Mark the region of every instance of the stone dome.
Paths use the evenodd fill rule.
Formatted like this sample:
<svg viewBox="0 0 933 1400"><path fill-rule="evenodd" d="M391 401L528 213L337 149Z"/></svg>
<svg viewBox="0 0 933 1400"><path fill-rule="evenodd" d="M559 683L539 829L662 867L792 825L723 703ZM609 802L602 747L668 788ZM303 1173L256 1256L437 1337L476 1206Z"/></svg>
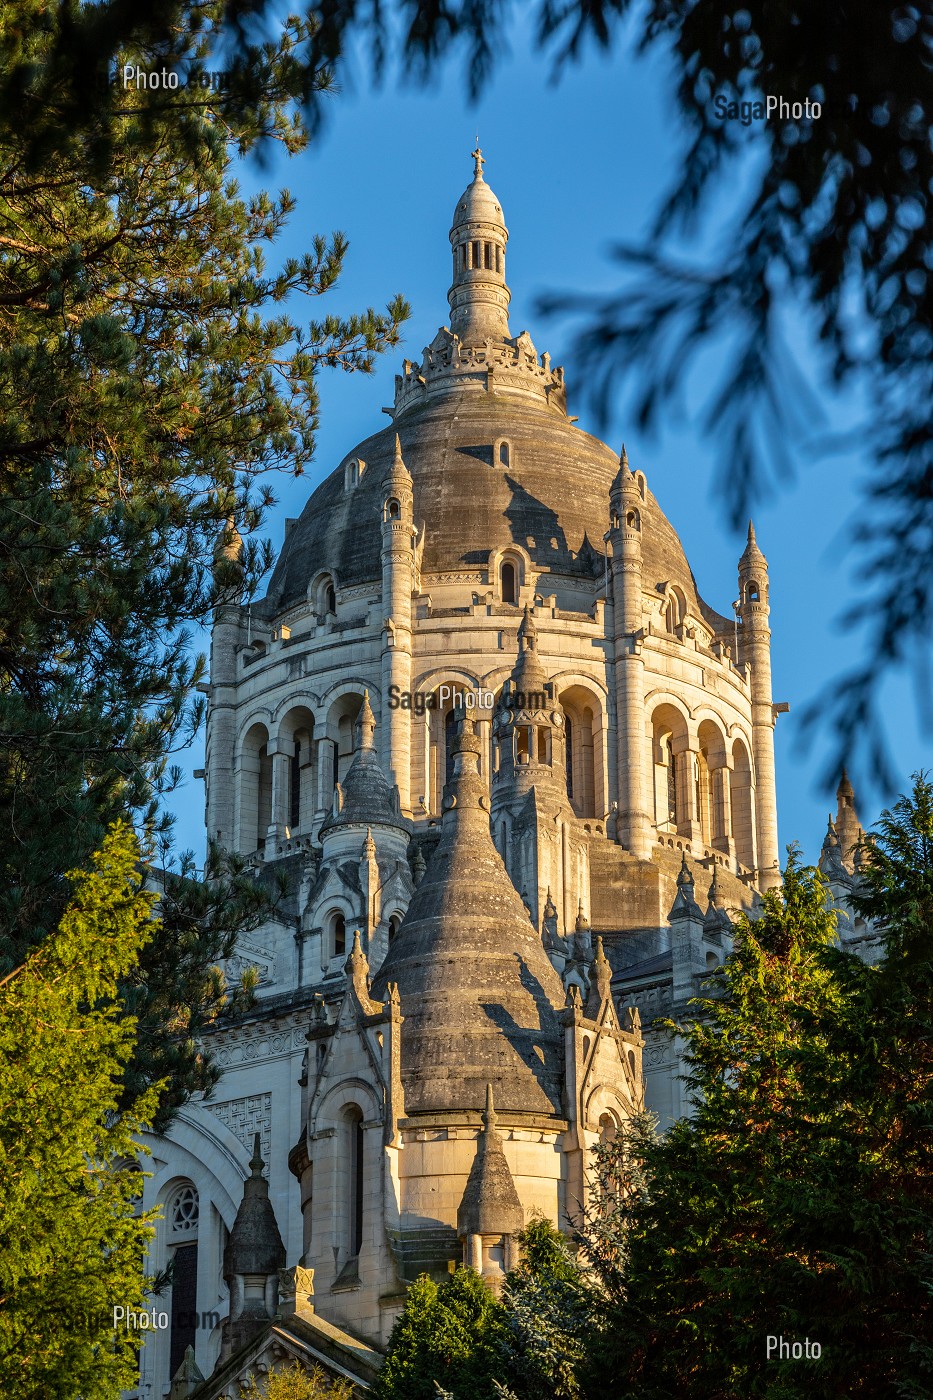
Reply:
<svg viewBox="0 0 933 1400"><path fill-rule="evenodd" d="M461 224L479 222L501 225L504 229L504 217L502 207L497 197L488 184L484 181L481 170L477 170L475 177L458 201L455 207L452 223L455 227Z"/></svg>
<svg viewBox="0 0 933 1400"><path fill-rule="evenodd" d="M342 588L380 581L382 481L394 458L396 433L413 482L415 522L426 529L422 573L482 577L491 551L514 544L526 549L535 570L560 576L601 576L605 568L604 536L609 524L609 491L618 468L618 455L604 443L573 425L563 413L516 394L480 392L471 387L440 395L401 414L394 423L361 442L313 493L299 519L291 528L269 584L266 609L273 616L305 601L311 580L326 570ZM703 604L678 535L649 490L642 515L645 583L675 583L716 631L730 631L733 624ZM346 491L344 466L353 459L366 463L357 487ZM499 465L494 447L503 440L509 444L509 466Z"/></svg>

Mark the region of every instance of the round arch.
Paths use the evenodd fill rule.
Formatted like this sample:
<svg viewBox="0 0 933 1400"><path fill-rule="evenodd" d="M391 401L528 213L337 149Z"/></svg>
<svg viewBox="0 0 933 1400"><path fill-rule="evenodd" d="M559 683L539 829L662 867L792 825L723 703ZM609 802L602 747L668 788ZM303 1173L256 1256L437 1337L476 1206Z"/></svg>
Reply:
<svg viewBox="0 0 933 1400"><path fill-rule="evenodd" d="M243 854L251 853L262 847L272 818L272 759L268 751L270 740L270 728L264 719L254 718L243 731L238 745L235 783L237 848Z"/></svg>

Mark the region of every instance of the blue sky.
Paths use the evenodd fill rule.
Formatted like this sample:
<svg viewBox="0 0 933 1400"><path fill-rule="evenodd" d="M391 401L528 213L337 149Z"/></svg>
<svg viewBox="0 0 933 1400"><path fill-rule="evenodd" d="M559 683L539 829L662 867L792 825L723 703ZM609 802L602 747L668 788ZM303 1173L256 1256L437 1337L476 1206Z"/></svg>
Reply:
<svg viewBox="0 0 933 1400"><path fill-rule="evenodd" d="M446 318L450 265L448 230L455 201L471 177L470 153L478 134L487 160L485 175L502 203L510 235L508 267L514 335L523 328L567 370L569 409L593 432L569 349L569 327L544 322L533 312L537 296L556 289L609 290L618 278L607 252L613 241L643 236L676 168L681 142L663 59L636 60L621 45L612 56L592 54L552 86L547 61L526 51L519 38L477 105L468 104L460 74L451 67L427 91L373 86L361 65L356 81L333 99L326 129L307 152L264 169L243 168L242 186L288 187L299 200L287 235L269 259L301 252L315 233L341 229L351 240L344 276L336 290L309 308L308 316L378 306L400 291L413 305L403 344L368 377L324 372L320 381L322 408L316 467L303 478L276 482L278 505L268 518L267 534L277 548L287 517L298 515L312 490L357 442L386 423L380 407L392 401L393 378L403 356L416 357ZM841 630L836 619L856 597L858 561L845 550L846 526L860 502L855 486L871 465L841 454L811 463L788 452L785 489L755 510L756 533L770 564L775 700L791 702L791 714L778 719L776 746L781 841L800 840L810 858L817 856L831 800L815 780L826 735L806 753L799 748L799 716L804 704L846 667L859 640ZM724 511L712 489L713 451L694 423L671 421L656 438L639 435L622 400L603 435L615 448L624 438L633 467L645 470L651 487L680 535L703 597L727 615L736 592L736 563L745 539L729 530ZM891 750L903 786L914 768L933 765L932 736L919 734L908 681L893 677L886 686ZM190 777L172 798L178 848L203 852L203 784ZM794 355L806 372L816 372L804 316L788 317ZM694 407L719 370L715 352L692 376L686 407ZM822 394L829 424L848 427L861 416L857 400L835 403ZM857 793L864 821L872 822L885 796L862 784ZM734 207L746 183L740 166L718 211ZM203 735L180 760L187 773L203 764ZM749 161L754 160L754 126L749 129Z"/></svg>

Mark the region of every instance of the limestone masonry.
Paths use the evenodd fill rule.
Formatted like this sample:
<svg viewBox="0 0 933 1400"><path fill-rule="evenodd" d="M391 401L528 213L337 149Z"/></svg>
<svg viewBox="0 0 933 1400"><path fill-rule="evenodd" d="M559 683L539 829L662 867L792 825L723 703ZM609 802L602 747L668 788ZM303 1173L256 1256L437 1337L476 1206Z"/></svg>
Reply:
<svg viewBox="0 0 933 1400"><path fill-rule="evenodd" d="M565 1227L587 1192L587 1151L646 1102L665 1123L688 1111L675 1045L651 1027L657 1015L678 1014L732 947L732 916L779 882L767 563L751 527L737 570L738 601L717 611L701 598L679 539L639 471L568 418L563 371L510 326L505 216L474 152L475 175L454 208L449 323L397 377L392 422L350 450L291 522L264 601L218 606L213 627L205 776L208 836L252 859L258 881L284 870L290 891L273 922L243 939L226 973L257 969L255 1007L209 1037L224 1073L214 1098L187 1105L166 1138L154 1138L145 1203L164 1207L151 1266L173 1265L172 1326L145 1339L140 1395L240 1396L246 1378L294 1358L352 1377L363 1394L413 1277L469 1262L497 1287L517 1255L516 1236L534 1208ZM863 837L846 781L822 853L837 904L846 912ZM849 919L846 934L870 957L871 932ZM240 542L231 527L224 548L235 563ZM489 698L468 707L457 692ZM219 1327L190 1326L215 1314Z"/></svg>

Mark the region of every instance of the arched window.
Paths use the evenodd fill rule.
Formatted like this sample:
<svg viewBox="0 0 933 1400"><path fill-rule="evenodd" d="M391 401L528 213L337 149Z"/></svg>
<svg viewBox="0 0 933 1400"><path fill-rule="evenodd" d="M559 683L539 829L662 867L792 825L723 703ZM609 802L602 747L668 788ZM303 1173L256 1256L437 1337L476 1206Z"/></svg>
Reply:
<svg viewBox="0 0 933 1400"><path fill-rule="evenodd" d="M346 1159L349 1170L345 1179L348 1197L346 1204L347 1217L346 1244L349 1258L354 1259L360 1254L363 1238L364 1190L364 1136L362 1111L355 1103L344 1110Z"/></svg>
<svg viewBox="0 0 933 1400"><path fill-rule="evenodd" d="M676 781L676 759L673 752L671 736L667 735L662 742L663 760L667 770L666 787L667 810L666 821L676 827L678 820L677 786Z"/></svg>
<svg viewBox="0 0 933 1400"><path fill-rule="evenodd" d="M195 1187L189 1183L177 1189L171 1200L167 1214L173 1236L184 1234L196 1234L199 1222L199 1196Z"/></svg>
<svg viewBox="0 0 933 1400"><path fill-rule="evenodd" d="M301 783L302 751L301 740L295 739L294 752L290 761L289 820L289 827L291 832L295 832L299 829L301 816Z"/></svg>
<svg viewBox="0 0 933 1400"><path fill-rule="evenodd" d="M693 761L689 750L686 721L682 713L673 704L663 703L654 710L651 721L654 786L655 825L667 834L676 831L687 819L695 799Z"/></svg>
<svg viewBox="0 0 933 1400"><path fill-rule="evenodd" d="M197 1307L197 1292L199 1197L196 1188L190 1183L185 1183L177 1188L167 1203L166 1218L169 1228L169 1267L171 1275L171 1295L169 1381L182 1363L187 1346L194 1346L198 1322Z"/></svg>
<svg viewBox="0 0 933 1400"><path fill-rule="evenodd" d="M444 725L445 747L445 785L451 783L453 775L453 742L456 732L455 714L451 708L445 716Z"/></svg>
<svg viewBox="0 0 933 1400"><path fill-rule="evenodd" d="M601 1115L599 1121L599 1129L600 1145L607 1145L615 1139L618 1127L615 1119L610 1113L606 1112Z"/></svg>
<svg viewBox="0 0 933 1400"><path fill-rule="evenodd" d="M395 498L390 498L386 503L386 514L387 518L392 519L399 518L401 509L399 501Z"/></svg>
<svg viewBox="0 0 933 1400"><path fill-rule="evenodd" d="M753 809L752 772L748 750L742 739L736 739L733 745L733 767L730 774L730 790L733 833L736 857L740 867L751 870L755 868L755 839Z"/></svg>
<svg viewBox="0 0 933 1400"><path fill-rule="evenodd" d="M672 587L669 591L665 607L665 622L668 633L675 635L678 627L683 624L686 612L686 601L683 594L679 588Z"/></svg>
<svg viewBox="0 0 933 1400"><path fill-rule="evenodd" d="M498 446L498 462L500 467L507 469L511 466L511 454L510 443L507 441L501 441Z"/></svg>
<svg viewBox="0 0 933 1400"><path fill-rule="evenodd" d="M598 726L596 697L582 687L572 686L559 695L564 718L565 763L567 776L568 796L575 814L579 817L595 817L598 811L604 811L602 777L597 760L596 747Z"/></svg>
<svg viewBox="0 0 933 1400"><path fill-rule="evenodd" d="M396 913L390 916L388 927L388 940L390 944L394 941L400 927L402 915Z"/></svg>
<svg viewBox="0 0 933 1400"><path fill-rule="evenodd" d="M257 722L250 726L242 741L237 778L237 847L242 854L251 854L263 846L271 819L272 760L267 751L269 733L265 723Z"/></svg>
<svg viewBox="0 0 933 1400"><path fill-rule="evenodd" d="M345 956L346 951L346 926L344 914L339 910L330 915L329 944L329 957L335 957Z"/></svg>
<svg viewBox="0 0 933 1400"><path fill-rule="evenodd" d="M263 846L272 818L272 774L273 762L264 743L259 752L257 825L255 846L258 848Z"/></svg>
<svg viewBox="0 0 933 1400"><path fill-rule="evenodd" d="M565 768L568 799L572 802L574 797L574 764L573 760L574 728L572 719L565 713L564 727L565 739Z"/></svg>
<svg viewBox="0 0 933 1400"><path fill-rule="evenodd" d="M501 567L501 590L503 603L510 605L517 605L518 595L515 565L507 560Z"/></svg>
<svg viewBox="0 0 933 1400"><path fill-rule="evenodd" d="M327 614L336 614L336 594L335 587L332 581L327 583L324 594L325 610Z"/></svg>

